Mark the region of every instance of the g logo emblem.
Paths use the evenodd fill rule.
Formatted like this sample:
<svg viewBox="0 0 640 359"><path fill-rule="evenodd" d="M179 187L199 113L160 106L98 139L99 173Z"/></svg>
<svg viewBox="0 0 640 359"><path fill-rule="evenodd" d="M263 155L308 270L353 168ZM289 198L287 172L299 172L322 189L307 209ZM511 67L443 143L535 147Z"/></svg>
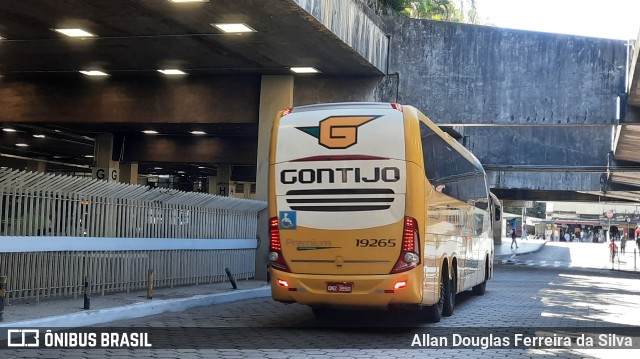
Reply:
<svg viewBox="0 0 640 359"><path fill-rule="evenodd" d="M319 127L299 127L298 129L318 139L319 144L330 149L345 149L357 144L358 127L359 127L381 116L331 116L319 122Z"/></svg>

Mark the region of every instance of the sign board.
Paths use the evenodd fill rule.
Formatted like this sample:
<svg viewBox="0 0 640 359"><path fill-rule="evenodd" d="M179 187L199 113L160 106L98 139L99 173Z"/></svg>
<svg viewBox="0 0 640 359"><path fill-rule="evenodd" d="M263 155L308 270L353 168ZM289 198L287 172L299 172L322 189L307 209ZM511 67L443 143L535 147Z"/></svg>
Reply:
<svg viewBox="0 0 640 359"><path fill-rule="evenodd" d="M613 217L614 213L612 211L608 211L606 214L607 218L611 219Z"/></svg>
<svg viewBox="0 0 640 359"><path fill-rule="evenodd" d="M117 182L119 178L119 174L118 169L112 168L103 168L96 167L92 168L92 178L100 180L112 181L116 181Z"/></svg>

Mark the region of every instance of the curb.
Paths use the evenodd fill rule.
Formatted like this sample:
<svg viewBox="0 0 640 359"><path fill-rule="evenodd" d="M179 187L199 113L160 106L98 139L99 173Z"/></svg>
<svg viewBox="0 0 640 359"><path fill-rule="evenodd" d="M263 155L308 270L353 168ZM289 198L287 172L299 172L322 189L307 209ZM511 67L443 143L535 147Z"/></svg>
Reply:
<svg viewBox="0 0 640 359"><path fill-rule="evenodd" d="M546 244L546 242L543 242L537 249L524 252L509 254L499 255L495 255L494 257L494 261L497 260L501 260L515 257L516 256L526 255L529 254L534 253L542 249Z"/></svg>
<svg viewBox="0 0 640 359"><path fill-rule="evenodd" d="M169 312L177 312L196 307L270 296L272 291L269 286L264 287L213 294L201 295L185 298L158 300L150 302L141 302L117 307L77 312L61 315L0 324L0 328L33 327L79 327L95 325L120 320L132 319Z"/></svg>

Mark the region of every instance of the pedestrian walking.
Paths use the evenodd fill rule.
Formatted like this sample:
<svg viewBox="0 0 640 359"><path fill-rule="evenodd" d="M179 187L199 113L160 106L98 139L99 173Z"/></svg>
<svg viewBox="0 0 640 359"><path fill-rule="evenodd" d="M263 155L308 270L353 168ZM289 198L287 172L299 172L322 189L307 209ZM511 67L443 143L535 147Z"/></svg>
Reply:
<svg viewBox="0 0 640 359"><path fill-rule="evenodd" d="M613 236L609 244L610 249L610 253L611 263L614 263L614 260L617 253L617 244L616 246Z"/></svg>
<svg viewBox="0 0 640 359"><path fill-rule="evenodd" d="M623 234L621 238L620 251L620 253L624 255L625 254L626 240L626 236L623 231Z"/></svg>
<svg viewBox="0 0 640 359"><path fill-rule="evenodd" d="M511 235L512 241L511 245L511 249L513 249L513 245L515 244L517 250L518 246L516 240L516 233L515 229L512 229Z"/></svg>

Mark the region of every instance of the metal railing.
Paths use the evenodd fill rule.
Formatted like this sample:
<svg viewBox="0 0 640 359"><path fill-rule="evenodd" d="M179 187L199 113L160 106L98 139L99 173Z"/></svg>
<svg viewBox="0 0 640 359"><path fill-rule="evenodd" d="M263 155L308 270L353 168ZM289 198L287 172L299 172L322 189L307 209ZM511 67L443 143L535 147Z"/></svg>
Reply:
<svg viewBox="0 0 640 359"><path fill-rule="evenodd" d="M168 287L204 284L224 281L226 277L224 268L232 268L236 279L248 279L254 277L255 249L251 249L203 250L114 251L103 252L91 251L21 252L0 252L0 275L7 277L6 296L12 299L33 298L37 300L46 297L82 295L84 275L88 276L91 293L101 294L143 289L147 287L147 274L149 269L154 270L153 287Z"/></svg>
<svg viewBox="0 0 640 359"><path fill-rule="evenodd" d="M225 268L230 268L238 279L248 279L254 277L258 212L266 207L265 202L133 185L70 176L0 169L0 276L7 276L6 298L36 298L82 294L84 276L88 276L92 293L104 293L142 289L147 286L147 271L154 270L153 286L158 287L200 284L224 281L226 277Z"/></svg>
<svg viewBox="0 0 640 359"><path fill-rule="evenodd" d="M76 177L2 169L0 173L0 236L77 236L100 237L155 238L256 238L257 213L267 205L263 202L167 189L154 189L144 186L133 185Z"/></svg>

